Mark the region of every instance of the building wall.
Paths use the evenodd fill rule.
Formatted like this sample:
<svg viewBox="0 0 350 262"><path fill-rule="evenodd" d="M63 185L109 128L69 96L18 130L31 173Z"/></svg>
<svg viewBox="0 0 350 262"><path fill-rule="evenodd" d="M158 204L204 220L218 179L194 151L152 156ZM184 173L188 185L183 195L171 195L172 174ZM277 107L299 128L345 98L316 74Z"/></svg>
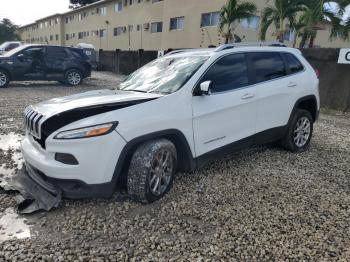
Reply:
<svg viewBox="0 0 350 262"><path fill-rule="evenodd" d="M56 15L45 19L39 20L35 23L29 25L21 29L20 34L21 32L21 39L27 43L46 43L54 45L60 45L64 43L62 37L62 19L60 15Z"/></svg>
<svg viewBox="0 0 350 262"><path fill-rule="evenodd" d="M165 50L171 48L190 48L207 47L211 45L220 45L225 41L219 32L217 25L201 27L202 14L212 12L218 12L227 0L167 0L156 2L152 0L132 0L134 4L130 5L130 0L105 0L94 4L62 14L42 19L33 24L21 28L20 32L23 40L27 42L44 43L64 45L72 46L82 42L93 44L96 49L111 50L119 49L124 50L136 50L140 49L151 50ZM248 26L243 23L236 23L234 33L246 41L259 41L260 23L255 26ZM328 47L349 47L350 44L339 39L329 42L329 27L324 30L318 31L315 46ZM180 30L170 30L170 18L184 17L184 28ZM163 22L162 32L156 33L151 33L151 26L152 22ZM257 16L261 18L261 11L266 5L266 1L254 0L258 8ZM276 39L273 27L267 31L266 41L272 41ZM113 30L118 27L125 28L122 34L115 36ZM59 18L61 23L45 26L47 22ZM115 11L115 4L122 1L122 11ZM292 38L284 42L291 47L294 42ZM105 30L105 35L101 36L101 30ZM60 36L56 42L56 34ZM301 41L298 37L296 45ZM128 30L131 25L133 30ZM49 40L52 35L54 40ZM36 31L31 29L37 27Z"/></svg>

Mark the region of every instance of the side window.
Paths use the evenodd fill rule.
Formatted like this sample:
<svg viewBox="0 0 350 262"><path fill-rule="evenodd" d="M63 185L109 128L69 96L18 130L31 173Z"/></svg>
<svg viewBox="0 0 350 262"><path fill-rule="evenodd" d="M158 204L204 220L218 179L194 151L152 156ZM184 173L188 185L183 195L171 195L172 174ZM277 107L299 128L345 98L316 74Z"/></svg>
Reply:
<svg viewBox="0 0 350 262"><path fill-rule="evenodd" d="M39 47L37 48L29 48L23 51L22 54L24 54L26 57L34 59L39 59L43 58L44 50L44 49Z"/></svg>
<svg viewBox="0 0 350 262"><path fill-rule="evenodd" d="M304 70L304 68L301 62L293 55L288 53L284 53L284 55L287 65L289 68L291 73L293 74Z"/></svg>
<svg viewBox="0 0 350 262"><path fill-rule="evenodd" d="M275 79L281 77L286 76L286 71L284 63L280 54L276 52L263 52L259 53L252 53L250 54L250 58L253 68L255 71L255 83L258 83L266 81Z"/></svg>
<svg viewBox="0 0 350 262"><path fill-rule="evenodd" d="M51 46L53 47L48 46L47 49L47 59L52 60L58 59L67 58L67 53L65 49L66 48L56 47Z"/></svg>
<svg viewBox="0 0 350 262"><path fill-rule="evenodd" d="M246 86L249 84L248 75L248 71L245 56L244 54L232 54L234 55L229 55L222 58L213 65L205 75L201 82L208 81L212 81L212 85L211 90L213 93L218 92L222 92L232 90Z"/></svg>

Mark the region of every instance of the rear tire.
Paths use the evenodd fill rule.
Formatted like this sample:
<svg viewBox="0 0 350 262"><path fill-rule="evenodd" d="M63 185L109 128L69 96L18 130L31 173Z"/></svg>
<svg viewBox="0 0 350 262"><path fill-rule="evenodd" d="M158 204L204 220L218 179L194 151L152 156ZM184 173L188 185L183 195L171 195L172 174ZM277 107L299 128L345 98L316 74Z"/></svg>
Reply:
<svg viewBox="0 0 350 262"><path fill-rule="evenodd" d="M313 131L313 119L310 113L306 110L298 109L294 115L293 115L289 125L288 124L288 129L286 134L284 138L282 139L281 144L284 148L292 152L297 153L306 151L308 148L312 137Z"/></svg>
<svg viewBox="0 0 350 262"><path fill-rule="evenodd" d="M144 203L150 203L160 199L171 189L177 165L177 153L174 144L168 140L164 139L160 139L147 142L142 144L137 148L132 157L129 168L127 180L127 186L128 194L135 200Z"/></svg>
<svg viewBox="0 0 350 262"><path fill-rule="evenodd" d="M67 85L72 86L77 86L81 84L83 79L82 73L79 70L75 69L69 69L65 74L65 81Z"/></svg>
<svg viewBox="0 0 350 262"><path fill-rule="evenodd" d="M0 70L0 88L4 88L8 87L10 80L10 78L7 72L3 70Z"/></svg>

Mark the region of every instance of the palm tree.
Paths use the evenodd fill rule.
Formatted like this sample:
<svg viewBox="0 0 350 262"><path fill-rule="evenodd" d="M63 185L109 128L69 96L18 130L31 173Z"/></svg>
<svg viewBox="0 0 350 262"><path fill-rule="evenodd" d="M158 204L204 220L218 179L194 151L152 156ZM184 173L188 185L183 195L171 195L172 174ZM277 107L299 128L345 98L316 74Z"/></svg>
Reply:
<svg viewBox="0 0 350 262"><path fill-rule="evenodd" d="M295 49L298 36L300 36L302 37L302 41L305 40L304 44L305 44L306 40L305 38L306 36L305 32L302 32L302 31L306 26L307 25L305 20L305 16L303 15L297 20L299 21L295 22L294 27L295 35L293 43L293 49L294 47Z"/></svg>
<svg viewBox="0 0 350 262"><path fill-rule="evenodd" d="M289 24L289 28L294 28L295 23L296 21L296 17L298 13L305 10L304 1L302 0L274 0L274 5L272 6L270 5L264 8L262 14L261 32L260 35L261 40L266 40L266 33L269 27L274 23L276 30L276 39L281 42L285 41L284 40L284 34L286 30L287 21Z"/></svg>
<svg viewBox="0 0 350 262"><path fill-rule="evenodd" d="M305 23L302 36L302 40L299 47L304 47L307 40L309 40L309 47L312 48L314 44L314 41L317 35L317 31L323 28L325 23L331 25L331 31L330 38L333 39L338 37L348 41L350 37L350 19L344 21L343 16L346 6L350 5L350 0L304 0L304 4L307 9L302 15ZM335 10L326 5L332 3L330 2L337 4L338 8L339 9Z"/></svg>
<svg viewBox="0 0 350 262"><path fill-rule="evenodd" d="M241 2L238 0L228 0L227 4L221 8L219 29L222 34L224 32L225 41L226 45L232 38L233 30L232 26L234 22L239 21L246 18L250 19L249 18L255 15L257 8L255 4L250 2Z"/></svg>

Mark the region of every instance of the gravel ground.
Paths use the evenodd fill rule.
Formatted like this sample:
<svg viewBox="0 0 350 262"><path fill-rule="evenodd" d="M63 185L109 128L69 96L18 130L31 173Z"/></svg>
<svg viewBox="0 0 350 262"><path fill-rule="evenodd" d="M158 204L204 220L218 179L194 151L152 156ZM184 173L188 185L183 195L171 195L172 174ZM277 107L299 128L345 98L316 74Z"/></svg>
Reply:
<svg viewBox="0 0 350 262"><path fill-rule="evenodd" d="M58 209L24 217L30 225L31 238L0 241L0 260L91 261L117 261L234 260L264 261L289 260L350 260L350 189L349 185L350 139L350 115L336 112L322 113L316 127L310 151L300 154L292 154L275 147L261 147L224 157L193 173L178 174L171 192L163 199L150 205L143 205L130 201L122 189L110 200L63 201ZM13 83L8 89L0 90L1 125L0 134L22 133L22 113L24 106L49 98L93 89L114 87L121 78L105 73L96 73L79 88L70 88L44 83L32 85ZM6 148L0 139L0 164L12 168L17 167L13 155L16 150ZM6 214L7 210L15 205L14 194L0 191L0 218Z"/></svg>

